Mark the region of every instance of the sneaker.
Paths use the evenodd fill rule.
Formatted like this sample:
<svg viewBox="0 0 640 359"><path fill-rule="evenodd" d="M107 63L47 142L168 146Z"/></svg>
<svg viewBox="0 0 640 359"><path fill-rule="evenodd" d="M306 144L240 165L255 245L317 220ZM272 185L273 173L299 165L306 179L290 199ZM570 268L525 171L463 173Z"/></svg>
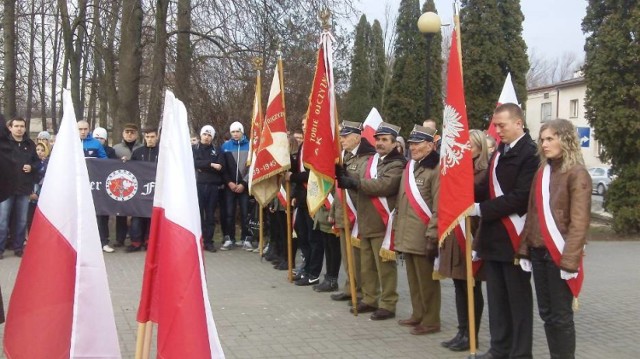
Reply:
<svg viewBox="0 0 640 359"><path fill-rule="evenodd" d="M23 250L19 249L21 250L16 250L14 251L14 255L17 257L22 257L23 255Z"/></svg>
<svg viewBox="0 0 640 359"><path fill-rule="evenodd" d="M217 251L213 243L207 243L209 244L205 244L204 248L205 250L213 253L217 252Z"/></svg>
<svg viewBox="0 0 640 359"><path fill-rule="evenodd" d="M114 252L116 250L107 244L102 247L103 252L110 253Z"/></svg>
<svg viewBox="0 0 640 359"><path fill-rule="evenodd" d="M317 292L333 292L338 290L337 280L333 279L326 279L321 283L313 287L313 290Z"/></svg>
<svg viewBox="0 0 640 359"><path fill-rule="evenodd" d="M246 239L243 244L242 248L247 251L253 251L254 249L250 241L246 241Z"/></svg>
<svg viewBox="0 0 640 359"><path fill-rule="evenodd" d="M309 276L305 275L294 283L297 286L309 286L314 285L319 283L319 277L315 277L310 275Z"/></svg>
<svg viewBox="0 0 640 359"><path fill-rule="evenodd" d="M243 247L243 242L242 242L238 240L237 242L236 240L234 246L237 247Z"/></svg>
<svg viewBox="0 0 640 359"><path fill-rule="evenodd" d="M140 251L142 250L142 246L141 245L137 245L137 246L132 244L127 247L126 248L126 252L128 253Z"/></svg>
<svg viewBox="0 0 640 359"><path fill-rule="evenodd" d="M227 251L233 248L233 242L229 239L227 239L224 243L220 250L225 251Z"/></svg>

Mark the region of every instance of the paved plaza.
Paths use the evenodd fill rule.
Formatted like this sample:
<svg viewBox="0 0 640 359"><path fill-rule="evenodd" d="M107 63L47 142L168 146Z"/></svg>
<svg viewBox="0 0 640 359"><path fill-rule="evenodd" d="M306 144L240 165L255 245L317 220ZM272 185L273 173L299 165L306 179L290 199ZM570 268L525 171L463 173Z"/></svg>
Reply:
<svg viewBox="0 0 640 359"><path fill-rule="evenodd" d="M457 331L452 281L442 281L442 329L440 333L424 336L411 336L408 329L397 325L395 320L376 322L370 320L368 313L355 317L349 313L347 303L331 301L328 293L316 293L309 287L297 287L286 282L286 272L273 270L270 264L260 261L257 254L237 249L229 252L205 253L209 292L219 336L227 358L465 358L465 353L453 353L438 344L452 337ZM640 242L592 242L587 246L586 277L580 301L580 308L575 317L577 332L577 358L630 358L638 356L636 347L640 334L638 323L640 319L640 269L637 258L640 253ZM135 319L140 292L145 252L126 253L121 249L115 253L105 255L110 287L123 358L133 358L137 323ZM9 300L20 260L7 251L4 261L0 260L0 281L6 306ZM410 303L405 268L399 263L399 300L396 319L409 317ZM542 324L534 309L534 356L538 358L549 357ZM479 341L481 354L488 348L488 320L485 306ZM5 326L0 326L1 337Z"/></svg>

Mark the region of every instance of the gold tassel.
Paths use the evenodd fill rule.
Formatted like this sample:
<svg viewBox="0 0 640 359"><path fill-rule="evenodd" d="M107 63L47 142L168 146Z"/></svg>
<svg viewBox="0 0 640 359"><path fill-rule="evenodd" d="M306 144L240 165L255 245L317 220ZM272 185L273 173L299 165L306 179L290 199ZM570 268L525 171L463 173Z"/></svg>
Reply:
<svg viewBox="0 0 640 359"><path fill-rule="evenodd" d="M360 248L361 248L361 241L360 239L356 237L352 237L351 239L351 243L353 247Z"/></svg>
<svg viewBox="0 0 640 359"><path fill-rule="evenodd" d="M579 301L577 297L574 297L572 303L572 308L574 312L577 312L579 309Z"/></svg>
<svg viewBox="0 0 640 359"><path fill-rule="evenodd" d="M435 269L432 273L432 279L440 281L440 280L444 280L448 277L443 276L439 271L435 271Z"/></svg>
<svg viewBox="0 0 640 359"><path fill-rule="evenodd" d="M379 252L379 255L382 261L385 262L396 261L396 255L395 251L391 251L384 248L381 248Z"/></svg>

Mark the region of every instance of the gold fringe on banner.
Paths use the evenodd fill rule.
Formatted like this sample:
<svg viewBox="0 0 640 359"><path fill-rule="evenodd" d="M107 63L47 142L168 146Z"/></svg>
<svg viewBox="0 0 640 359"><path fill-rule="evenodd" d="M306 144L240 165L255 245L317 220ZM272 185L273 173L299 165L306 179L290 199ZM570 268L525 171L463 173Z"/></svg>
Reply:
<svg viewBox="0 0 640 359"><path fill-rule="evenodd" d="M361 248L361 240L359 238L355 237L351 237L351 242L352 246L357 248Z"/></svg>
<svg viewBox="0 0 640 359"><path fill-rule="evenodd" d="M381 248L379 252L379 256L380 256L383 262L397 261L396 260L396 253L395 251L391 251L384 248Z"/></svg>

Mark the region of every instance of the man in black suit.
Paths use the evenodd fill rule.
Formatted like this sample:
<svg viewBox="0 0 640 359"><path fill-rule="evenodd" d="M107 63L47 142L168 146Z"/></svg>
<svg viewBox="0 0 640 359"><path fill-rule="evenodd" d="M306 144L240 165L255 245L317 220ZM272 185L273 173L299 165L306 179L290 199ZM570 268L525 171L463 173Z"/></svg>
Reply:
<svg viewBox="0 0 640 359"><path fill-rule="evenodd" d="M511 103L505 103L494 110L493 120L502 143L492 156L489 171L473 214L481 217L481 223L475 248L479 257L484 260L484 268L487 279L487 286L491 343L490 350L476 358L532 358L532 343L533 303L529 272L523 270L515 258L526 213L531 184L539 164L536 145L525 128L524 114L518 105Z"/></svg>

